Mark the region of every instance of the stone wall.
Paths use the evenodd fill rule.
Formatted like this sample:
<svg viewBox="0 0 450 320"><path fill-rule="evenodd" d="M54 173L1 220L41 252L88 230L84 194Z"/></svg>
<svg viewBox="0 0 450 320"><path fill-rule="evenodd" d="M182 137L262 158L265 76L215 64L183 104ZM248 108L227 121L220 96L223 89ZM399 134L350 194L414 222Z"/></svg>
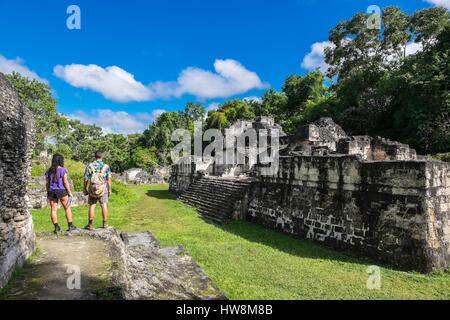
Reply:
<svg viewBox="0 0 450 320"><path fill-rule="evenodd" d="M336 155L320 157L285 157L280 160L280 170L276 176L260 177L259 182L253 184L250 196L248 219L254 222L304 238L323 243L338 249L346 249L374 258L402 269L415 270L426 272L450 267L450 165L446 163L421 161L362 161L361 157L348 155Z"/></svg>
<svg viewBox="0 0 450 320"><path fill-rule="evenodd" d="M188 190L191 185L198 179L197 165L193 161L187 160L182 162L172 167L172 173L170 179L170 191L176 194L180 194Z"/></svg>
<svg viewBox="0 0 450 320"><path fill-rule="evenodd" d="M31 177L27 186L27 193L26 197L29 208L38 209L45 208L49 208L49 202L47 197L46 182L45 177ZM73 195L71 207L76 207L86 205L88 204L88 196L86 196L81 192L75 192L72 180L71 180L69 176L69 182ZM62 204L59 204L60 209Z"/></svg>
<svg viewBox="0 0 450 320"><path fill-rule="evenodd" d="M125 184L143 185L156 184L163 184L168 182L170 177L170 168L163 167L158 169L154 170L153 175L148 173L142 169L138 168L130 169L121 174L113 174L114 179Z"/></svg>
<svg viewBox="0 0 450 320"><path fill-rule="evenodd" d="M0 288L5 287L16 266L21 266L32 253L35 245L35 237L32 222L25 199L30 157L32 152L34 131L33 126L33 119L31 113L20 103L16 93L6 80L0 73L0 193Z"/></svg>

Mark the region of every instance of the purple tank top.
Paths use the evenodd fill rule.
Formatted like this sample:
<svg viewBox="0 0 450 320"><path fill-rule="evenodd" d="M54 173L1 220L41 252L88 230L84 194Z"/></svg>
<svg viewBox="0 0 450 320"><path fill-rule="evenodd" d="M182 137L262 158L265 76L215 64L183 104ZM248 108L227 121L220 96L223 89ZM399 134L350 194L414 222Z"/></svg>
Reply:
<svg viewBox="0 0 450 320"><path fill-rule="evenodd" d="M68 174L68 170L66 168L58 167L56 173L56 180L51 173L48 170L45 174L45 177L49 179L50 180L50 184L49 191L64 190L65 190L65 188L63 180L64 175Z"/></svg>

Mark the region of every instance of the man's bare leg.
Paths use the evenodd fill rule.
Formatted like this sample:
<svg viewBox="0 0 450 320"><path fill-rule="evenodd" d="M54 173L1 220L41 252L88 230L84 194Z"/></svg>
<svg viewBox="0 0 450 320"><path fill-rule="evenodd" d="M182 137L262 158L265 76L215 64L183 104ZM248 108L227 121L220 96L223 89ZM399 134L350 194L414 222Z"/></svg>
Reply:
<svg viewBox="0 0 450 320"><path fill-rule="evenodd" d="M103 221L103 226L104 228L108 227L108 206L107 204L103 204L101 205L102 209Z"/></svg>
<svg viewBox="0 0 450 320"><path fill-rule="evenodd" d="M95 216L95 214L96 204L94 204L89 206L89 211L88 216L89 222L87 226L86 225L86 229L91 230L93 229L93 224Z"/></svg>

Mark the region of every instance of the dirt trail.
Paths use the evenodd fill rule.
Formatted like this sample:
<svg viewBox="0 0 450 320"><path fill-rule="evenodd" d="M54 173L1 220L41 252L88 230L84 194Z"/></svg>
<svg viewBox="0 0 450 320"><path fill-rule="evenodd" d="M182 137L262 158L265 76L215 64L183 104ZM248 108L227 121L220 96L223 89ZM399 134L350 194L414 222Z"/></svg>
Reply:
<svg viewBox="0 0 450 320"><path fill-rule="evenodd" d="M35 258L21 270L8 286L2 298L16 300L80 300L113 299L117 297L116 290L112 284L111 275L111 267L112 263L107 251L105 243L101 240L85 237L60 237L62 238L40 236L37 240L39 251ZM80 273L80 286L77 290L77 277L78 269Z"/></svg>

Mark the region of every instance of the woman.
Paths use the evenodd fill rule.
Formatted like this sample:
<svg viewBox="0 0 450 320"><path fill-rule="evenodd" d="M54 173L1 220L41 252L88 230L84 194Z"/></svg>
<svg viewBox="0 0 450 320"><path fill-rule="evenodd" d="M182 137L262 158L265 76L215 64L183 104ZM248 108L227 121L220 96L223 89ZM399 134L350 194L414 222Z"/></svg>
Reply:
<svg viewBox="0 0 450 320"><path fill-rule="evenodd" d="M76 230L76 228L73 224L72 218L72 214L70 206L70 198L72 198L72 193L68 179L68 170L64 166L64 158L59 154L54 154L51 167L45 174L47 182L47 193L51 209L51 219L55 229L55 234L56 234L62 231L58 223L58 217L57 215L58 205L60 201L65 211L68 224L68 232Z"/></svg>

